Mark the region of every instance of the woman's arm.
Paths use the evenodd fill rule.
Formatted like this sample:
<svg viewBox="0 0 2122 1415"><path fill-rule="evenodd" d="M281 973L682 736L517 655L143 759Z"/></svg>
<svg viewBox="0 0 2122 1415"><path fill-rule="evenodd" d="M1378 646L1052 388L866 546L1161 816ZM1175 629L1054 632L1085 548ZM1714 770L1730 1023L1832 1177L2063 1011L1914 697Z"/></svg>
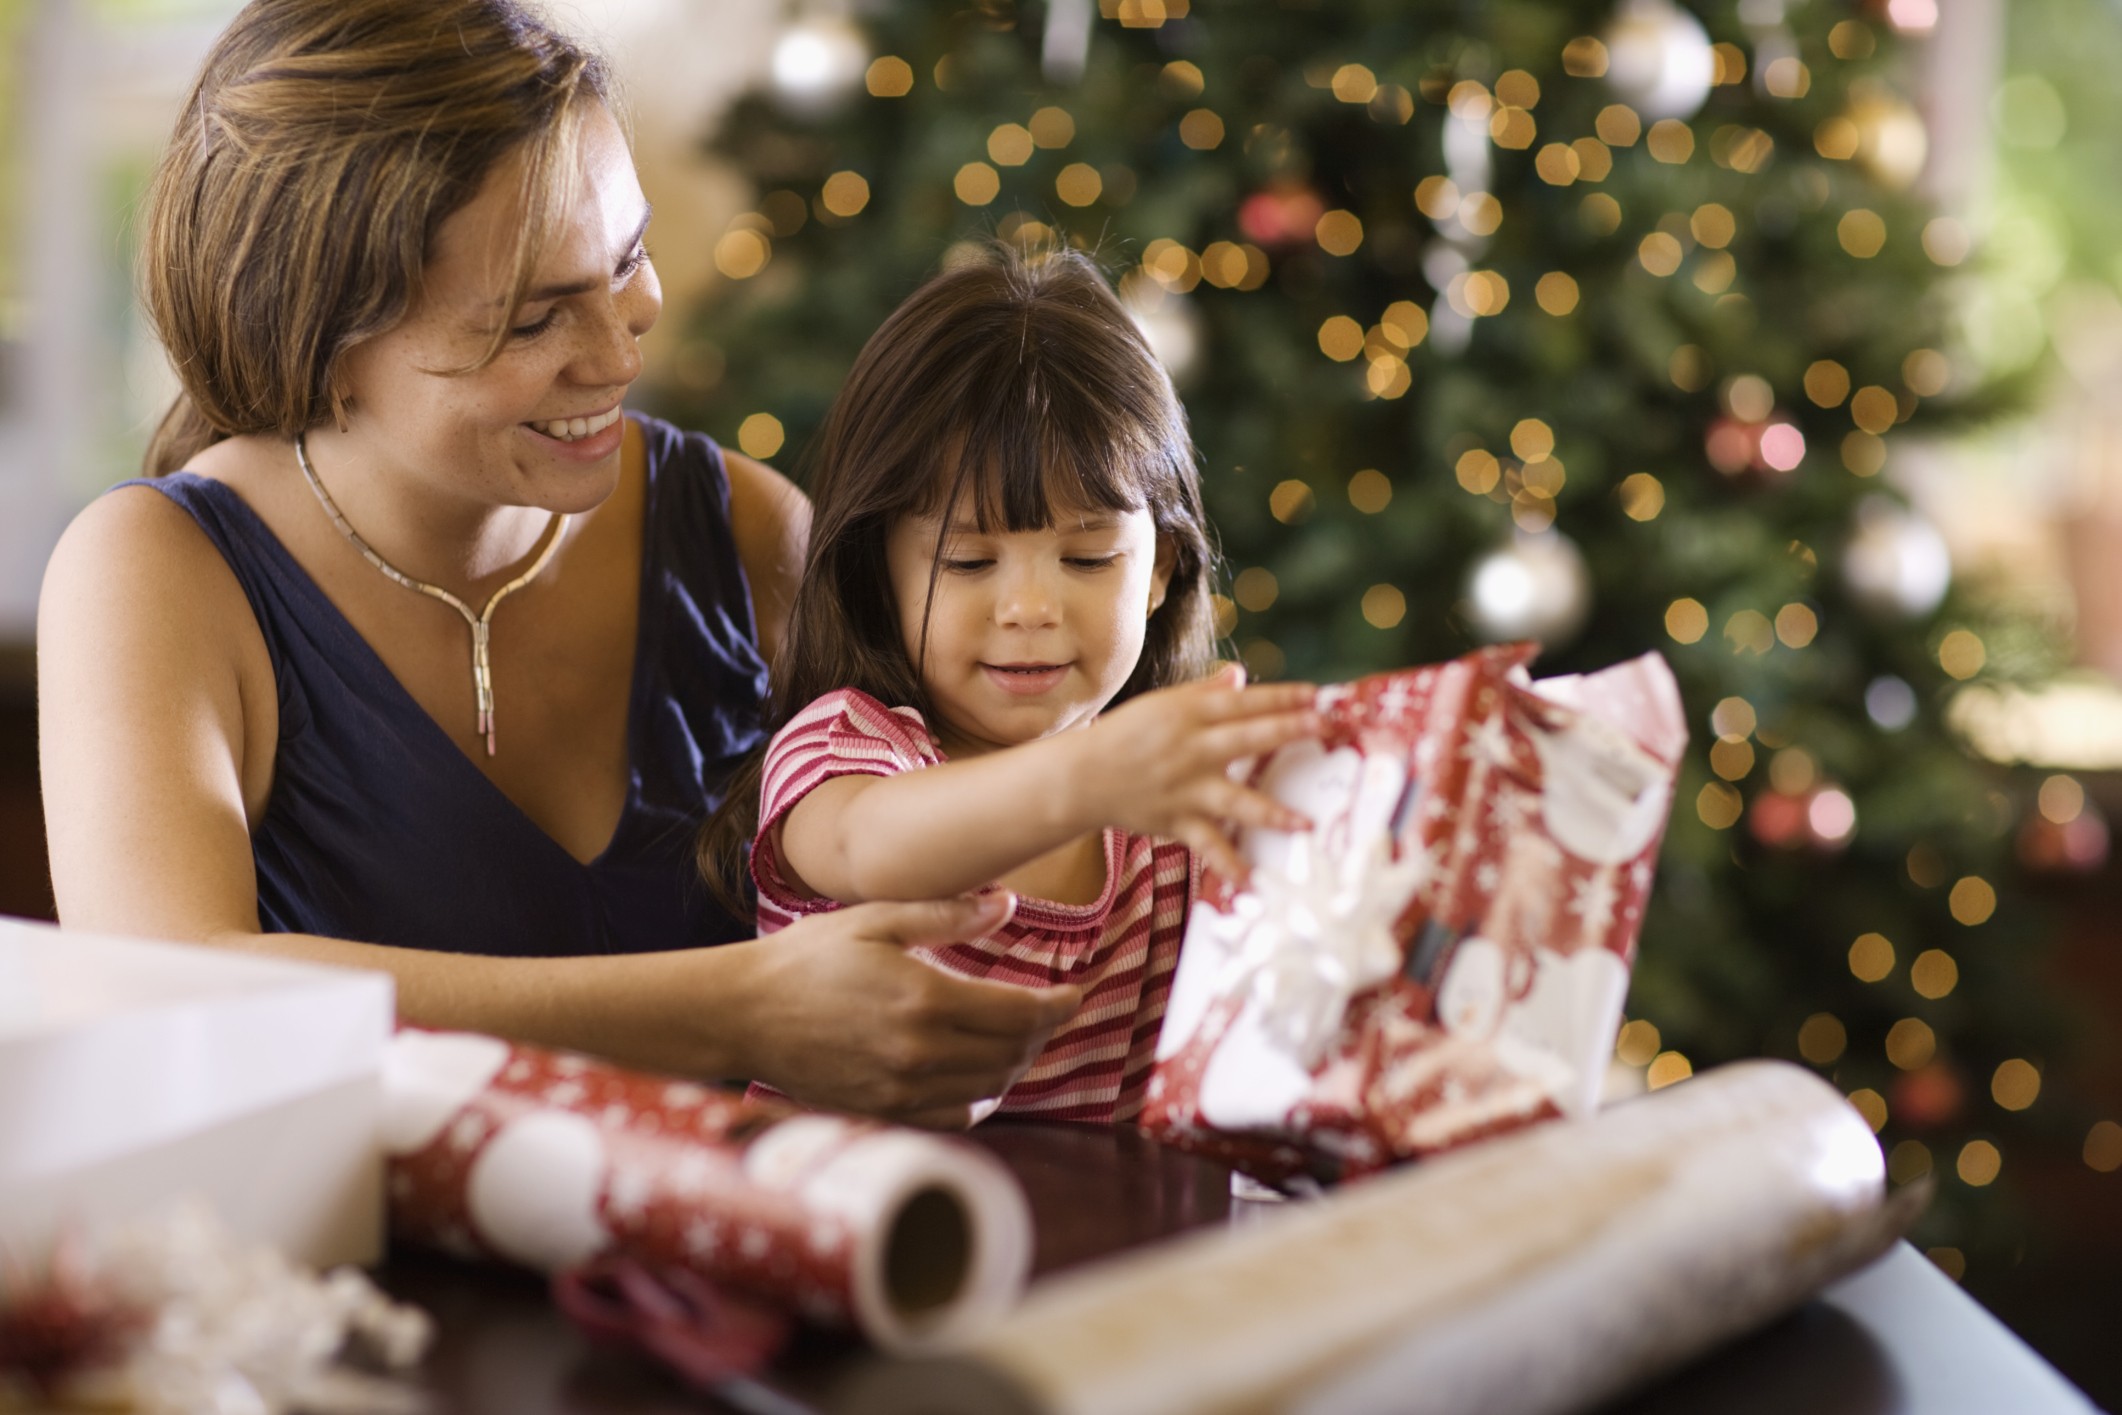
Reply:
<svg viewBox="0 0 2122 1415"><path fill-rule="evenodd" d="M779 473L742 454L725 451L724 460L730 482L732 532L751 588L761 650L770 667L776 661L802 570L811 521L811 507L805 495Z"/></svg>
<svg viewBox="0 0 2122 1415"><path fill-rule="evenodd" d="M1209 680L1146 694L1085 728L971 758L888 776L842 775L813 788L781 821L777 853L790 882L840 902L941 897L975 889L1093 829L1110 825L1179 838L1234 878L1244 873L1224 823L1301 830L1305 819L1265 794L1229 780L1229 762L1264 753L1317 729L1310 685L1282 684L1243 688L1241 675L1228 671Z"/></svg>
<svg viewBox="0 0 2122 1415"><path fill-rule="evenodd" d="M949 977L901 953L902 944L978 936L999 923L1001 903L950 902L855 911L804 922L760 944L617 957L518 959L451 954L260 931L248 827L267 796L278 722L270 659L247 601L226 564L184 513L150 489L104 496L82 513L56 548L44 582L38 629L42 776L54 882L61 918L69 928L194 942L391 972L404 1020L595 1052L626 1064L706 1078L757 1077L813 1102L928 1120L959 1120L970 1101L1000 1093L1081 1001L1075 988L1031 991Z"/></svg>

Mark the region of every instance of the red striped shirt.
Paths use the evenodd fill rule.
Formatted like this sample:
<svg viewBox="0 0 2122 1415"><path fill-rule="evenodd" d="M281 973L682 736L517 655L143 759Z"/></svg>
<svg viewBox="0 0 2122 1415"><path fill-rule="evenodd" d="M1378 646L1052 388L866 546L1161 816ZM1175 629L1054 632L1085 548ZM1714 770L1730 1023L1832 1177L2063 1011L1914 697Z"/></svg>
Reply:
<svg viewBox="0 0 2122 1415"><path fill-rule="evenodd" d="M1086 1001L1003 1098L1001 1111L1050 1119L1096 1122L1133 1121L1141 1107L1194 886L1191 853L1180 843L1108 829L1103 833L1106 885L1095 903L1075 905L1024 898L1005 928L978 940L910 951L955 974L1031 985L1078 984ZM800 917L840 907L836 901L801 896L785 882L775 846L779 824L808 792L834 777L853 774L888 776L946 760L916 709L888 707L850 688L828 694L805 708L775 736L764 763L760 826L750 866L758 888L758 931L763 937Z"/></svg>

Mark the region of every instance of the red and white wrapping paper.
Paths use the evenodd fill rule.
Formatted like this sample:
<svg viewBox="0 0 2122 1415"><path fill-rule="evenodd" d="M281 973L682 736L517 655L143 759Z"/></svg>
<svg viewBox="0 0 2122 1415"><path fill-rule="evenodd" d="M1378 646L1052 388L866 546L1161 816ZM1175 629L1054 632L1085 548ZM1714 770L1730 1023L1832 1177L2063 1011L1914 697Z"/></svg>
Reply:
<svg viewBox="0 0 2122 1415"><path fill-rule="evenodd" d="M1594 1108L1626 992L1630 963L1687 733L1677 686L1662 659L1650 654L1596 674L1532 682L1524 669L1535 649L1519 644L1321 690L1322 733L1255 763L1249 779L1312 817L1312 832L1249 831L1241 843L1254 877L1243 893L1211 874L1193 908L1142 1123L1153 1133L1273 1176L1345 1177L1556 1115L1582 1116Z"/></svg>
<svg viewBox="0 0 2122 1415"><path fill-rule="evenodd" d="M1013 1305L1027 1278L1031 1254L1030 1216L1020 1188L999 1161L962 1141L793 1107L483 1036L406 1029L393 1038L385 1069L385 1142L390 1156L389 1207L393 1235L469 1257L495 1257L551 1273L614 1252L778 1300L817 1320L854 1324L881 1347L902 1351L942 1347L971 1335Z"/></svg>

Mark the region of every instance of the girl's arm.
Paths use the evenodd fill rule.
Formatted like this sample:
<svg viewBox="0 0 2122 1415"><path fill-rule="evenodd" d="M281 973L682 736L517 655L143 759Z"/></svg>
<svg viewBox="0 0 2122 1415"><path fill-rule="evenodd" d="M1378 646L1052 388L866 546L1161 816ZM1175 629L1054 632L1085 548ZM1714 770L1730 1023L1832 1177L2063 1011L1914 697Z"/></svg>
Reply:
<svg viewBox="0 0 2122 1415"><path fill-rule="evenodd" d="M637 956L518 959L453 954L260 931L248 823L263 806L278 729L270 659L248 603L224 561L183 513L155 491L120 491L90 504L65 535L45 574L38 631L42 778L54 885L61 917L69 928L192 942L390 972L403 1020L596 1053L629 1065L703 1078L756 1077L815 1104L961 1124L969 1103L1003 1091L1081 1001L1076 988L1032 990L949 977L903 954L902 945L982 936L1007 917L1008 901L959 901L853 910L799 922L773 940Z"/></svg>
<svg viewBox="0 0 2122 1415"><path fill-rule="evenodd" d="M1243 877L1243 866L1227 833L1230 825L1304 829L1305 818L1264 794L1229 780L1227 766L1317 731L1309 684L1242 686L1242 672L1228 669L1214 678L1144 695L1079 731L891 776L842 775L813 788L782 818L776 854L787 882L840 902L938 897L975 889L1091 830L1109 826L1179 838L1231 877Z"/></svg>

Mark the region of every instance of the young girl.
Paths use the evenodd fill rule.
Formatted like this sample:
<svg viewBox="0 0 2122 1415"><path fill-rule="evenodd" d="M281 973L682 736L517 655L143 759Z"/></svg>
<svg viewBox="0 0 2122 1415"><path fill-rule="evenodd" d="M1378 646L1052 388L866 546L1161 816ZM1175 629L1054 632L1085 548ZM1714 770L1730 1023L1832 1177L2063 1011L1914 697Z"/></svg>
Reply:
<svg viewBox="0 0 2122 1415"><path fill-rule="evenodd" d="M710 878L726 896L739 890L747 838L762 935L809 914L864 900L934 898L992 886L1017 895L1016 914L990 937L925 953L952 972L1031 985L1078 984L1085 1001L999 1102L1005 1111L1082 1121L1130 1120L1139 1111L1199 861L1242 874L1228 831L1240 825L1303 829L1302 817L1228 778L1227 765L1315 730L1307 685L1245 686L1234 669L1202 679L1211 662L1210 547L1185 419L1162 368L1091 262L1071 250L1024 256L1000 249L981 262L944 272L915 292L866 344L821 431L812 484L815 524L768 718L780 727L758 764L759 806L737 782L702 851Z"/></svg>

